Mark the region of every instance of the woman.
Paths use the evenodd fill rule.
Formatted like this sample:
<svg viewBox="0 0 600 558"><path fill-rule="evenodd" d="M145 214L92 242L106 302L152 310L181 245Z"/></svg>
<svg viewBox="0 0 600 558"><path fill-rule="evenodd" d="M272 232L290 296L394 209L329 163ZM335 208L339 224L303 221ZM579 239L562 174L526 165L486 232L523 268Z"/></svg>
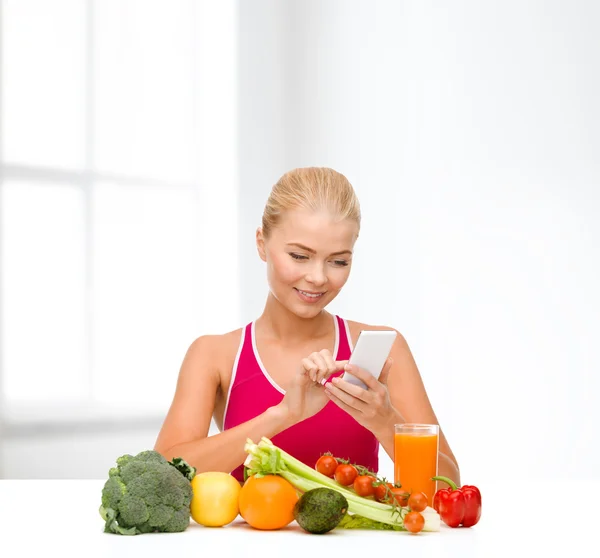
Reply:
<svg viewBox="0 0 600 558"><path fill-rule="evenodd" d="M242 464L245 458L244 445L247 438L257 441L264 436L310 466L326 451L377 471L379 444L393 460L394 424L406 422L438 424L417 368L405 339L399 333L379 380L354 367L347 370L368 385L366 390L340 379L361 329L393 329L344 320L327 312L325 308L341 291L350 273L353 249L360 230L360 207L353 188L343 175L328 168L306 168L289 171L273 187L263 214L262 225L256 232L258 254L266 264L270 291L262 315L247 326L223 335L203 335L191 344L182 364L173 401L154 448L169 459L180 456L201 471L227 471L242 481ZM444 435L440 430L439 473L460 482L458 464ZM212 416L222 432L207 437Z"/></svg>

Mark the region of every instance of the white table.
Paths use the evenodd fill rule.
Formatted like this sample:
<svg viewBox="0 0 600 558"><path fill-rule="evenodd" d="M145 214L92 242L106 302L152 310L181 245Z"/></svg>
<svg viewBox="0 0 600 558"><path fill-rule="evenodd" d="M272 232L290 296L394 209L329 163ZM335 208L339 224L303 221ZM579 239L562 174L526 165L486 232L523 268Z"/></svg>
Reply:
<svg viewBox="0 0 600 558"><path fill-rule="evenodd" d="M0 480L0 555L30 556L137 557L191 556L205 558L210 556L243 558L257 556L275 556L317 558L324 552L329 556L363 556L367 558L392 551L407 557L431 556L477 558L536 555L541 557L546 553L570 555L579 550L586 556L597 556L595 525L597 505L600 495L600 481L558 481L552 486L540 481L527 481L479 484L483 500L483 514L479 524L469 529L451 529L443 525L441 532L414 534L394 532L335 530L325 535L309 535L293 524L280 531L264 532L251 529L240 518L225 528L205 528L192 521L189 528L183 533L137 535L132 537L104 534L104 524L98 512L104 480ZM577 508L570 510L561 501L562 496L567 504L581 501Z"/></svg>

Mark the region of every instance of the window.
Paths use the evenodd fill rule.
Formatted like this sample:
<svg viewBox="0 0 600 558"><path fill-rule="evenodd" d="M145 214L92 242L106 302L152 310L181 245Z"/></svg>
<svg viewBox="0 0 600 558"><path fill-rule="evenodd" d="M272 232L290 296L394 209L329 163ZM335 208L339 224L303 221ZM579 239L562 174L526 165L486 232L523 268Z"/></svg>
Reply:
<svg viewBox="0 0 600 558"><path fill-rule="evenodd" d="M6 419L30 412L38 419L71 411L77 420L86 413L164 413L170 403L181 361L190 342L200 335L238 327L239 303L238 292L235 167L235 24L233 0L224 2L104 0L5 0L0 3L0 402Z"/></svg>

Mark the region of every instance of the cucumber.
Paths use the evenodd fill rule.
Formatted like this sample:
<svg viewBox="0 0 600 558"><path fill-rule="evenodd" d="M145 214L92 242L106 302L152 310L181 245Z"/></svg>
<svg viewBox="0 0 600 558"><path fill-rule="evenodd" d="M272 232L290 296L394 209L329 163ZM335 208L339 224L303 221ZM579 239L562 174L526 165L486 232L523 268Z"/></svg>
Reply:
<svg viewBox="0 0 600 558"><path fill-rule="evenodd" d="M294 517L298 524L306 531L313 534L323 534L329 532L337 526L346 514L348 509L348 503L346 498L341 493L326 487L309 490L303 494L294 507Z"/></svg>

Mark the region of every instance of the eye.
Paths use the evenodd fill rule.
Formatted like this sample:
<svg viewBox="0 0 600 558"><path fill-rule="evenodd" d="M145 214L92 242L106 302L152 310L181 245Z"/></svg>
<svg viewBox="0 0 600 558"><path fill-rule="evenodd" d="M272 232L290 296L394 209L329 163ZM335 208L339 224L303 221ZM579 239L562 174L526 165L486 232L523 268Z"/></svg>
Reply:
<svg viewBox="0 0 600 558"><path fill-rule="evenodd" d="M345 260L335 260L334 263L335 265L344 267L349 265L349 262Z"/></svg>
<svg viewBox="0 0 600 558"><path fill-rule="evenodd" d="M307 256L302 255L293 253L289 253L289 254L293 259L298 260L304 260L308 259Z"/></svg>

